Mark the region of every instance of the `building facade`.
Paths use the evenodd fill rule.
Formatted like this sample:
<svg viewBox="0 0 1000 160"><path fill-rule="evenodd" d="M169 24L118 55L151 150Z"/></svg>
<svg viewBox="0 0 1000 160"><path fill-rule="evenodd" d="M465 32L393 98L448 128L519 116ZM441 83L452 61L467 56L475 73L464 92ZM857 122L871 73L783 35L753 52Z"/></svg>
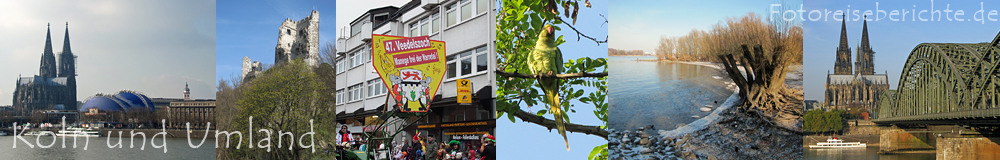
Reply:
<svg viewBox="0 0 1000 160"><path fill-rule="evenodd" d="M848 47L846 27L846 19L842 24L842 29L840 43L837 49L837 59L835 65L834 74L828 74L825 86L826 89L824 98L825 102L823 106L828 109L839 109L843 110L856 109L866 112L873 112L877 105L882 92L888 90L889 86L887 74L875 74L873 59L874 52L869 44L867 22L864 20L861 42L858 46L857 51L857 58L852 71L850 55L850 48Z"/></svg>
<svg viewBox="0 0 1000 160"><path fill-rule="evenodd" d="M67 25L62 52L59 53L58 62L52 49L51 36L49 29L47 31L45 45L40 65L39 74L31 77L19 77L16 83L13 100L13 106L15 110L15 114L22 116L27 116L36 110L76 110L78 102L76 96L76 78L75 62L77 57L71 52L68 27L68 22Z"/></svg>
<svg viewBox="0 0 1000 160"><path fill-rule="evenodd" d="M168 107L166 107L166 118L168 121L165 128L186 129L187 127L186 123L190 123L191 130L199 129L203 129L207 127L211 129L215 129L215 116L216 100L212 99L187 99L183 100L170 102ZM207 126L209 122L214 124L210 126Z"/></svg>
<svg viewBox="0 0 1000 160"><path fill-rule="evenodd" d="M378 114L386 110L397 108L392 102L387 105L388 91L372 65L371 34L377 34L409 37L428 36L432 40L444 41L446 45L446 71L444 79L430 106L429 116L422 119L412 119L416 124L404 129L405 133L395 139L406 143L417 131L422 135L435 135L439 141L457 140L474 145L478 145L480 135L487 133L493 134L495 126L494 88L496 55L495 48L495 17L493 0L458 0L426 1L414 0L400 7L392 6L371 9L361 15L348 24L337 24L345 27L337 40L337 62L335 66L337 74L336 109L338 123L347 125L352 133L373 132L371 128L379 122ZM469 104L457 104L457 79L468 79L472 82L473 102Z"/></svg>

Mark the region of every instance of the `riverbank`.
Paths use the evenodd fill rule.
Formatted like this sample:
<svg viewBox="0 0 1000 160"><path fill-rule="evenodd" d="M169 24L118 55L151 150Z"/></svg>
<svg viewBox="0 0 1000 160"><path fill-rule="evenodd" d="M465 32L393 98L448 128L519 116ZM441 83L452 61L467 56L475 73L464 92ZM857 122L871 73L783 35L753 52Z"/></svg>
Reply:
<svg viewBox="0 0 1000 160"><path fill-rule="evenodd" d="M789 159L800 159L803 152L801 129L801 116L787 115L767 116L755 110L747 110L738 106L740 101L733 86L734 93L721 105L709 115L673 130L657 130L651 127L640 128L634 131L626 130L620 131L610 130L609 141L609 151L611 159ZM786 86L797 96L802 97L802 65L789 66L789 72L786 76ZM673 62L707 66L722 70L722 64L707 62L691 62L669 61ZM665 60L636 60L640 61L667 61ZM791 105L786 107L800 107Z"/></svg>
<svg viewBox="0 0 1000 160"><path fill-rule="evenodd" d="M130 137L133 132L136 134L142 133L146 135L147 137L151 137L156 134L161 132L164 130L150 129L101 129L100 133L102 137ZM206 130L191 130L190 134L190 138L204 138L207 136L209 138L215 138L216 130L208 130L206 134ZM170 130L165 130L168 138L188 138L189 134L187 130L180 130L172 129ZM121 133L119 136L119 131Z"/></svg>
<svg viewBox="0 0 1000 160"><path fill-rule="evenodd" d="M140 133L145 134L148 138L164 130L156 129L102 129L98 130L101 137L130 137L132 133L138 134ZM165 130L168 138L188 138L188 131L185 129L169 129ZM215 138L216 130L208 130L206 135L206 130L191 130L190 135L191 138L203 138L207 136L209 138ZM37 131L49 131L54 133L58 133L59 129L33 129L35 130L18 131L18 134L22 134L26 132ZM121 133L119 136L119 131Z"/></svg>
<svg viewBox="0 0 1000 160"><path fill-rule="evenodd" d="M637 57L653 57L656 55L607 55L610 57Z"/></svg>

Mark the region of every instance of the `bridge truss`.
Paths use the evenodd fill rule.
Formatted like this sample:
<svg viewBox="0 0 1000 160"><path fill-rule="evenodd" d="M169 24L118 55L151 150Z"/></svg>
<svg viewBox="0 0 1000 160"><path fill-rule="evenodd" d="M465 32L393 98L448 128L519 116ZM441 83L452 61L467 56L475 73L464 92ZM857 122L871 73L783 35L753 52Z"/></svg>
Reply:
<svg viewBox="0 0 1000 160"><path fill-rule="evenodd" d="M923 43L916 46L911 52L901 73L897 89L884 92L881 96L877 111L877 118L873 121L877 123L910 122L918 122L923 123L930 122L961 123L972 124L976 123L1000 125L997 120L1000 115L998 92L1000 88L1000 71L997 66L1000 62L1000 45L1000 33L989 43Z"/></svg>

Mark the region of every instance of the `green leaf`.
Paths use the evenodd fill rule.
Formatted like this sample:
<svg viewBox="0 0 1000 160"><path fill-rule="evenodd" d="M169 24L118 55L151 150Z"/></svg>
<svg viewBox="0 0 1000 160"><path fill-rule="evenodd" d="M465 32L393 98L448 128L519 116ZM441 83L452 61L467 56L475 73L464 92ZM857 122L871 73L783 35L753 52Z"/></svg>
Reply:
<svg viewBox="0 0 1000 160"><path fill-rule="evenodd" d="M507 116L512 123L516 123L515 119L513 115L514 114L507 114Z"/></svg>
<svg viewBox="0 0 1000 160"><path fill-rule="evenodd" d="M588 157L588 160L595 160L601 152L606 152L607 148L608 148L608 144L604 144L602 145L601 145L594 147Z"/></svg>
<svg viewBox="0 0 1000 160"><path fill-rule="evenodd" d="M541 116L547 113L547 110L539 110L536 114L537 116Z"/></svg>

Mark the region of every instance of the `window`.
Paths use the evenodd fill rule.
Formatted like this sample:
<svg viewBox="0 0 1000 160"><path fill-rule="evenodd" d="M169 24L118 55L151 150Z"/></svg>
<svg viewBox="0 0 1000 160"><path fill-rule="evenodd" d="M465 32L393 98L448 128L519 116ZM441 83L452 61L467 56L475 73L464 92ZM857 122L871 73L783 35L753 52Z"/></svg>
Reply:
<svg viewBox="0 0 1000 160"><path fill-rule="evenodd" d="M363 83L358 83L360 84L353 85L349 87L348 88L348 95L347 93L348 102L353 101L360 100L364 97L363 96L364 87L363 89Z"/></svg>
<svg viewBox="0 0 1000 160"><path fill-rule="evenodd" d="M368 81L367 90L368 91L367 96L370 97L374 95L374 93L373 86L374 88L372 81Z"/></svg>
<svg viewBox="0 0 1000 160"><path fill-rule="evenodd" d="M421 28L421 36L425 36L430 34L430 29L429 22L428 18L423 18L425 19L420 20Z"/></svg>
<svg viewBox="0 0 1000 160"><path fill-rule="evenodd" d="M342 73L347 70L344 60L346 59L340 59L339 61L338 59L336 66L335 65L337 73L338 74Z"/></svg>
<svg viewBox="0 0 1000 160"><path fill-rule="evenodd" d="M410 37L425 36L427 36L435 33L439 31L439 29L440 31L438 14L434 14L428 17L426 17L422 19L417 22L410 25Z"/></svg>
<svg viewBox="0 0 1000 160"><path fill-rule="evenodd" d="M431 19L432 32L430 33L435 33L439 31L440 31L440 20L439 13L436 13L431 16L432 21Z"/></svg>
<svg viewBox="0 0 1000 160"><path fill-rule="evenodd" d="M336 93L336 104L344 104L345 100L344 95L344 91L342 88L341 90L337 90Z"/></svg>
<svg viewBox="0 0 1000 160"><path fill-rule="evenodd" d="M477 0L477 14L480 14L488 10L489 3L491 3L491 1L485 0Z"/></svg>
<svg viewBox="0 0 1000 160"><path fill-rule="evenodd" d="M446 77L449 79L459 77L470 75L477 73L483 73L488 69L487 50L486 46L482 46L471 50L453 54L453 55L447 57L447 65L448 69Z"/></svg>
<svg viewBox="0 0 1000 160"><path fill-rule="evenodd" d="M445 8L447 9L446 16L447 22L447 26L452 26L460 22L465 21L474 17L478 15L486 13L489 9L489 5L490 1L486 0L474 0L476 1L468 0L463 0L459 2L451 5Z"/></svg>
<svg viewBox="0 0 1000 160"><path fill-rule="evenodd" d="M362 27L364 23L365 22L359 22L357 23L352 25L351 28L351 36L358 34L361 32Z"/></svg>
<svg viewBox="0 0 1000 160"><path fill-rule="evenodd" d="M357 56L356 61L357 59L356 65L361 65L365 62L365 58L363 50L359 50L355 55Z"/></svg>
<svg viewBox="0 0 1000 160"><path fill-rule="evenodd" d="M364 64L370 60L369 56L367 52L364 52L367 50L359 50L354 53L350 54L347 58L348 62L344 62L347 64L338 64L341 65L347 65L341 67L344 68L342 72L350 69Z"/></svg>
<svg viewBox="0 0 1000 160"><path fill-rule="evenodd" d="M472 5L469 0L464 0L461 2L461 20L459 21L464 21L470 18L471 18L472 12Z"/></svg>
<svg viewBox="0 0 1000 160"><path fill-rule="evenodd" d="M355 100L361 100L363 96L362 95L364 90L362 86L363 85L359 83L358 85L355 85Z"/></svg>
<svg viewBox="0 0 1000 160"><path fill-rule="evenodd" d="M486 52L487 48L485 47L481 47L476 49L476 52L478 55L476 58L476 72L486 71L488 69L488 65L487 58L488 54L479 54L477 53L482 53Z"/></svg>
<svg viewBox="0 0 1000 160"><path fill-rule="evenodd" d="M458 9L456 8L457 4L454 4L448 7L447 16L447 26L451 26L457 23L457 12L454 10Z"/></svg>
<svg viewBox="0 0 1000 160"><path fill-rule="evenodd" d="M369 80L368 83L368 97L379 96L387 93L387 90L385 86L380 78L375 78L377 79Z"/></svg>
<svg viewBox="0 0 1000 160"><path fill-rule="evenodd" d="M410 24L410 35L408 36L412 37L416 37L418 32L417 33L418 28L417 27L417 23L412 23L414 24Z"/></svg>
<svg viewBox="0 0 1000 160"><path fill-rule="evenodd" d="M452 61L457 57L455 56L449 56L445 59L447 59L447 78L452 78L456 77L456 73L455 71L456 65L457 64Z"/></svg>
<svg viewBox="0 0 1000 160"><path fill-rule="evenodd" d="M461 62L459 66L461 71L461 74L464 75L471 74L472 70L472 61L470 56L471 56L473 52L471 51L466 51L468 52L461 53L460 57L462 57Z"/></svg>
<svg viewBox="0 0 1000 160"><path fill-rule="evenodd" d="M352 67L356 66L356 54L353 54L353 53L349 55L349 61L348 61L349 63L348 68L354 68Z"/></svg>

